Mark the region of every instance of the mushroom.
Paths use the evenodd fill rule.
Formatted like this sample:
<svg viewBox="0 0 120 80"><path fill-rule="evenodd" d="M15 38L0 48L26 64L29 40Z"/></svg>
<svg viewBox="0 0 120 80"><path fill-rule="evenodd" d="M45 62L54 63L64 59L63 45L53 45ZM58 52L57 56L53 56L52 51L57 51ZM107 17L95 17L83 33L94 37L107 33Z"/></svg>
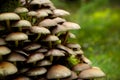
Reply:
<svg viewBox="0 0 120 80"><path fill-rule="evenodd" d="M36 61L38 61L44 59L44 55L41 53L35 52L37 53L34 53L30 54L30 55L27 60L27 63L34 63L35 65Z"/></svg>
<svg viewBox="0 0 120 80"><path fill-rule="evenodd" d="M2 60L2 55L6 55L10 53L11 51L8 47L2 46L0 46L0 60Z"/></svg>
<svg viewBox="0 0 120 80"><path fill-rule="evenodd" d="M34 33L37 33L38 35L36 39L33 41L36 41L40 38L41 34L50 34L50 32L47 28L36 26L34 26L30 28L30 31Z"/></svg>
<svg viewBox="0 0 120 80"><path fill-rule="evenodd" d="M67 43L66 46L74 50L75 51L76 51L80 50L81 46L79 44L75 43Z"/></svg>
<svg viewBox="0 0 120 80"><path fill-rule="evenodd" d="M48 66L52 64L49 60L43 60L39 62L38 61L37 66Z"/></svg>
<svg viewBox="0 0 120 80"><path fill-rule="evenodd" d="M7 36L5 40L8 41L15 41L15 44L17 48L18 46L18 41L25 40L29 39L28 38L28 37L25 33L21 32L15 32L11 33Z"/></svg>
<svg viewBox="0 0 120 80"><path fill-rule="evenodd" d="M62 18L58 17L54 18L53 20L59 24L65 22L66 22L66 20Z"/></svg>
<svg viewBox="0 0 120 80"><path fill-rule="evenodd" d="M64 16L70 15L70 13L64 10L60 9L56 9L52 11L54 12L53 13L56 17L61 16L59 17Z"/></svg>
<svg viewBox="0 0 120 80"><path fill-rule="evenodd" d="M24 29L29 28L32 26L30 22L26 20L21 20L17 22L11 27L18 27L20 32L21 30L22 32L22 27L23 29L26 28Z"/></svg>
<svg viewBox="0 0 120 80"><path fill-rule="evenodd" d="M80 63L78 64L74 66L73 66L72 70L79 73L79 72L83 71L87 69L90 69L92 67L88 64L84 63Z"/></svg>
<svg viewBox="0 0 120 80"><path fill-rule="evenodd" d="M91 69L87 69L81 72L78 76L78 78L83 79L91 79L91 80L95 78L98 78L106 76L105 75L103 71L99 69L95 68L89 68Z"/></svg>
<svg viewBox="0 0 120 80"><path fill-rule="evenodd" d="M32 80L28 77L24 76L21 76L14 79L15 80Z"/></svg>
<svg viewBox="0 0 120 80"><path fill-rule="evenodd" d="M8 29L9 31L10 29L10 21L15 20L20 20L19 14L18 16L16 13L1 13L0 16L0 21L6 21L6 25Z"/></svg>
<svg viewBox="0 0 120 80"><path fill-rule="evenodd" d="M31 11L26 14L30 17L30 22L31 22L33 26L34 24L35 23L37 19L36 18L37 12L35 11Z"/></svg>
<svg viewBox="0 0 120 80"><path fill-rule="evenodd" d="M82 56L81 58L83 62L88 64L91 65L92 63L88 58L83 55Z"/></svg>
<svg viewBox="0 0 120 80"><path fill-rule="evenodd" d="M53 49L49 50L46 54L46 56L50 56L50 60L52 63L53 59L53 56L65 56L64 52L65 54L65 52L61 50L57 49Z"/></svg>
<svg viewBox="0 0 120 80"><path fill-rule="evenodd" d="M47 71L48 70L43 67L39 67L41 68L34 68L30 69L25 73L29 76L37 76L45 74Z"/></svg>
<svg viewBox="0 0 120 80"><path fill-rule="evenodd" d="M26 18L26 14L28 11L28 9L24 7L19 7L15 9L14 12L20 15L22 19L26 19L25 16Z"/></svg>
<svg viewBox="0 0 120 80"><path fill-rule="evenodd" d="M5 76L9 75L14 74L18 71L16 67L16 66L9 62L0 62L0 74L3 76Z"/></svg>
<svg viewBox="0 0 120 80"><path fill-rule="evenodd" d="M47 79L55 79L60 80L61 78L65 78L71 76L71 71L66 67L62 65L54 65L48 70L47 75Z"/></svg>

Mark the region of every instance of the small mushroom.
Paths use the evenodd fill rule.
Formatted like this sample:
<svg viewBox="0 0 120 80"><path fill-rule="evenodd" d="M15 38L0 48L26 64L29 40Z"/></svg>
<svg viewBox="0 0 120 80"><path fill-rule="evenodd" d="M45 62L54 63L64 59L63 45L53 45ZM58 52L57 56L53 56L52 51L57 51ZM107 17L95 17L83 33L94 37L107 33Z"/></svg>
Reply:
<svg viewBox="0 0 120 80"><path fill-rule="evenodd" d="M36 18L37 12L35 11L31 11L26 14L30 17L30 23L31 21L32 25L34 25L37 19Z"/></svg>
<svg viewBox="0 0 120 80"><path fill-rule="evenodd" d="M12 80L32 80L28 77L24 76L19 76L21 77L18 77Z"/></svg>
<svg viewBox="0 0 120 80"><path fill-rule="evenodd" d="M43 60L39 62L38 61L37 66L48 66L52 64L49 60Z"/></svg>
<svg viewBox="0 0 120 80"><path fill-rule="evenodd" d="M18 27L20 32L21 30L22 32L22 29L30 28L32 26L30 22L26 20L21 20L17 22L11 27Z"/></svg>
<svg viewBox="0 0 120 80"><path fill-rule="evenodd" d="M103 77L105 76L105 74L102 70L95 68L89 68L91 69L87 69L81 72L78 76L78 78L83 79L91 79Z"/></svg>
<svg viewBox="0 0 120 80"><path fill-rule="evenodd" d="M18 46L18 41L25 40L29 39L28 38L28 37L25 33L19 32L15 32L11 33L7 36L5 40L8 41L15 41L15 44L17 48Z"/></svg>
<svg viewBox="0 0 120 80"><path fill-rule="evenodd" d="M29 76L37 76L45 74L47 71L48 70L43 67L39 67L41 68L34 68L30 69L25 73Z"/></svg>
<svg viewBox="0 0 120 80"><path fill-rule="evenodd" d="M53 20L59 24L60 23L66 22L66 20L62 18L58 17L54 18Z"/></svg>
<svg viewBox="0 0 120 80"><path fill-rule="evenodd" d="M14 74L18 71L16 67L16 66L9 62L0 62L0 74L3 76L5 76L9 75Z"/></svg>
<svg viewBox="0 0 120 80"><path fill-rule="evenodd" d="M10 53L11 51L8 47L2 46L0 46L0 60L2 60L2 55L6 55Z"/></svg>
<svg viewBox="0 0 120 80"><path fill-rule="evenodd" d="M34 40L37 41L38 41L39 37L40 39L41 34L50 34L50 32L47 28L36 26L34 26L30 28L30 31L34 33L37 33L38 35L36 39Z"/></svg>
<svg viewBox="0 0 120 80"><path fill-rule="evenodd" d="M82 56L81 58L83 62L88 64L91 65L92 63L88 58L83 55Z"/></svg>
<svg viewBox="0 0 120 80"><path fill-rule="evenodd" d="M44 59L44 55L41 53L35 52L37 53L34 53L30 54L30 55L27 60L27 63L37 63L35 62L43 59Z"/></svg>
<svg viewBox="0 0 120 80"><path fill-rule="evenodd" d="M16 13L1 13L0 16L0 21L5 21L6 23L6 27L7 25L8 30L10 30L10 21L15 20L20 20L19 14L18 16Z"/></svg>
<svg viewBox="0 0 120 80"><path fill-rule="evenodd" d="M47 79L57 79L57 80L71 76L71 71L66 67L62 65L54 65L48 70L47 75Z"/></svg>

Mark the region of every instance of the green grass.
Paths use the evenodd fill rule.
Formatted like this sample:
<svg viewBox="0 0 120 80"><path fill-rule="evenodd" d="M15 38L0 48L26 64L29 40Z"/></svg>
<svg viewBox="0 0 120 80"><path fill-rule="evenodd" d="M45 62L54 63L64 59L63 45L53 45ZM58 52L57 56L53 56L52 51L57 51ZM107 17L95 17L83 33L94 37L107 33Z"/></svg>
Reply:
<svg viewBox="0 0 120 80"><path fill-rule="evenodd" d="M91 65L96 66L97 66L101 68L106 74L106 77L101 80L120 80L120 76L119 78L120 72L120 7L109 6L109 4L108 0L92 0L94 1L87 4L82 4L81 8L79 5L73 4L66 4L62 2L60 2L60 0L53 0L54 3L56 3L55 5L60 8L63 8L71 12L71 16L69 16L68 20L80 24L81 28L81 30L73 31L73 33L75 33L77 37L77 40L73 40L81 44L82 48L83 49L86 56L91 60L93 64ZM70 6L74 6L74 8L68 7ZM59 3L57 2L59 1Z"/></svg>

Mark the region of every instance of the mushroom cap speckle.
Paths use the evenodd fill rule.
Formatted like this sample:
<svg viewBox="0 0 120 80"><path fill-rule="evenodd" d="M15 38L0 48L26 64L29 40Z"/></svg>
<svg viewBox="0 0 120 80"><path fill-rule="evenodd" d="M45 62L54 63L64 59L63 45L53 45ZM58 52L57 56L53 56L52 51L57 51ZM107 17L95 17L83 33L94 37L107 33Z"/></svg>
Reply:
<svg viewBox="0 0 120 80"><path fill-rule="evenodd" d="M10 49L4 46L0 46L0 55L5 55L10 53L12 51Z"/></svg>
<svg viewBox="0 0 120 80"><path fill-rule="evenodd" d="M9 75L14 74L18 71L16 67L16 66L9 62L0 62L0 74L1 74L5 76Z"/></svg>
<svg viewBox="0 0 120 80"><path fill-rule="evenodd" d="M95 78L104 77L105 75L105 74L102 70L95 68L92 68L85 70L80 73L78 77L81 79L88 79Z"/></svg>
<svg viewBox="0 0 120 80"><path fill-rule="evenodd" d="M20 32L14 32L12 33L11 33L7 36L5 40L8 41L16 41L23 40L27 40L28 38L27 34Z"/></svg>
<svg viewBox="0 0 120 80"><path fill-rule="evenodd" d="M19 15L18 15L15 13L1 13L0 16L0 21L11 20L19 20L20 19Z"/></svg>
<svg viewBox="0 0 120 80"><path fill-rule="evenodd" d="M65 78L71 76L71 71L66 67L62 65L56 65L52 66L48 71L47 76L48 79L56 79Z"/></svg>

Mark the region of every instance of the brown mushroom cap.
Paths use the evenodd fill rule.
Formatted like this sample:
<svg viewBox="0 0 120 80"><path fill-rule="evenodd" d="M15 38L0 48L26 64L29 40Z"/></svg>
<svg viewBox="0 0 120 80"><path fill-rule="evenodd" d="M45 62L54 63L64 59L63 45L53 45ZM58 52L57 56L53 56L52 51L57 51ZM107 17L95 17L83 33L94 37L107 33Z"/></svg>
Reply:
<svg viewBox="0 0 120 80"><path fill-rule="evenodd" d="M53 9L53 14L56 16L65 16L70 15L70 13L64 10L60 9L55 9L54 11Z"/></svg>
<svg viewBox="0 0 120 80"><path fill-rule="evenodd" d="M18 15L15 13L1 13L0 16L0 21L11 20L19 20L20 19L19 15Z"/></svg>
<svg viewBox="0 0 120 80"><path fill-rule="evenodd" d="M45 74L47 71L48 70L43 67L39 67L41 68L34 68L27 71L27 75L30 76L36 76Z"/></svg>
<svg viewBox="0 0 120 80"><path fill-rule="evenodd" d="M19 40L17 41L22 40L27 40L28 38L28 37L25 33L19 32L13 32L15 33L10 33L6 38L5 40L8 41L14 41Z"/></svg>
<svg viewBox="0 0 120 80"><path fill-rule="evenodd" d="M16 66L9 62L0 62L0 74L4 76L5 76L9 75L14 74L18 71L16 67Z"/></svg>
<svg viewBox="0 0 120 80"><path fill-rule="evenodd" d="M45 19L38 24L40 26L47 27L56 26L57 24L54 20L50 19Z"/></svg>
<svg viewBox="0 0 120 80"><path fill-rule="evenodd" d="M74 71L79 72L90 68L92 67L88 64L82 63L80 63L76 65L72 68L73 70Z"/></svg>
<svg viewBox="0 0 120 80"><path fill-rule="evenodd" d="M28 12L28 9L24 7L19 7L15 9L14 12L17 13L24 13Z"/></svg>
<svg viewBox="0 0 120 80"><path fill-rule="evenodd" d="M19 77L18 77L13 80L32 80L30 78L23 76Z"/></svg>
<svg viewBox="0 0 120 80"><path fill-rule="evenodd" d="M48 66L52 64L49 60L43 60L39 62L38 61L37 66Z"/></svg>
<svg viewBox="0 0 120 80"><path fill-rule="evenodd" d="M36 33L46 34L50 34L50 32L47 28L36 26L34 26L30 28L31 32Z"/></svg>
<svg viewBox="0 0 120 80"><path fill-rule="evenodd" d="M44 59L44 55L41 53L36 53L38 52L34 53L33 53L28 57L27 62L28 63L30 63L38 61Z"/></svg>
<svg viewBox="0 0 120 80"><path fill-rule="evenodd" d="M55 65L51 67L48 71L47 75L47 79L56 79L65 78L71 75L71 71L66 67L62 65Z"/></svg>
<svg viewBox="0 0 120 80"><path fill-rule="evenodd" d="M78 77L81 79L88 79L95 78L104 77L105 75L105 74L102 70L95 68L92 68L85 70L80 73Z"/></svg>
<svg viewBox="0 0 120 80"><path fill-rule="evenodd" d="M4 46L0 46L0 55L5 55L10 53L12 51L10 49Z"/></svg>

